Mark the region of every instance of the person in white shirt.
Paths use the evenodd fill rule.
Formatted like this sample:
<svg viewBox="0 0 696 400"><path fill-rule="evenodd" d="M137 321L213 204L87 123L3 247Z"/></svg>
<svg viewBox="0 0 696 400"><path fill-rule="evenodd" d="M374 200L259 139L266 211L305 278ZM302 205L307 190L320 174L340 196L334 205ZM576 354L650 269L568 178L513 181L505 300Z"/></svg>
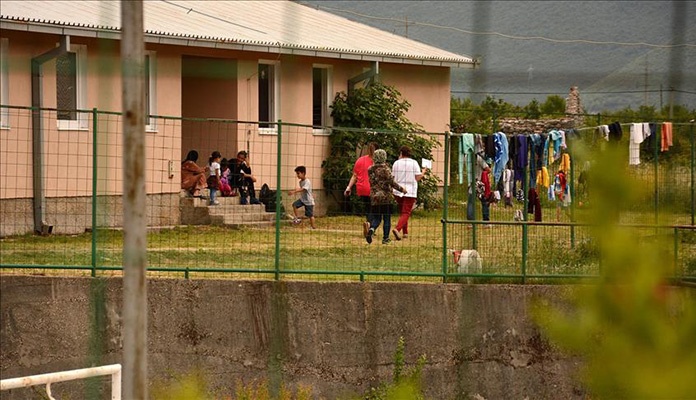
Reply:
<svg viewBox="0 0 696 400"><path fill-rule="evenodd" d="M400 216L397 225L392 231L396 240L400 240L408 237L408 221L417 198L418 181L422 179L427 168L422 171L418 163L411 158L411 149L407 146L401 146L399 158L392 166L392 174L396 183L406 189L405 194L395 190L393 192L398 205Z"/></svg>

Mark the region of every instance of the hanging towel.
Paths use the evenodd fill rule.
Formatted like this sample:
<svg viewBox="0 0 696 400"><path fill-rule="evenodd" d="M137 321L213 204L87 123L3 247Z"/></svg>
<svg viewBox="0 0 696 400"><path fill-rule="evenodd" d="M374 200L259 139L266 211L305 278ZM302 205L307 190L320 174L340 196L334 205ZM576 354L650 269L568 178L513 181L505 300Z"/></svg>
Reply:
<svg viewBox="0 0 696 400"><path fill-rule="evenodd" d="M663 152L668 151L673 144L672 129L672 122L663 122L661 130L661 151Z"/></svg>
<svg viewBox="0 0 696 400"><path fill-rule="evenodd" d="M524 171L528 164L528 137L525 135L519 135L516 137L517 149L516 156L513 163L514 167L514 179L517 180L522 181L524 177L523 175ZM532 164L529 166L533 168Z"/></svg>
<svg viewBox="0 0 696 400"><path fill-rule="evenodd" d="M470 133L465 133L460 137L459 144L459 159L458 168L459 184L463 184L463 178L464 174L463 170L465 159L467 160L467 182L471 182L473 179L473 170L470 166L471 164L468 160L473 157L474 151L474 135Z"/></svg>
<svg viewBox="0 0 696 400"><path fill-rule="evenodd" d="M562 156L560 165L559 169L563 171L567 174L570 172L570 162L571 164L570 155L567 153L563 153Z"/></svg>
<svg viewBox="0 0 696 400"><path fill-rule="evenodd" d="M501 132L497 132L494 136L495 143L496 147L496 154L494 160L493 173L495 181L496 182L500 181L502 173L505 168L509 158L509 153L507 137Z"/></svg>
<svg viewBox="0 0 696 400"><path fill-rule="evenodd" d="M643 123L631 123L630 126L629 154L629 165L640 165L640 143L642 143L644 139L643 134Z"/></svg>
<svg viewBox="0 0 696 400"><path fill-rule="evenodd" d="M598 128L600 134L604 140L608 141L609 139L609 126L607 125L600 125Z"/></svg>
<svg viewBox="0 0 696 400"><path fill-rule="evenodd" d="M609 140L617 142L621 140L623 132L622 133L622 128L619 122L615 122L609 125Z"/></svg>

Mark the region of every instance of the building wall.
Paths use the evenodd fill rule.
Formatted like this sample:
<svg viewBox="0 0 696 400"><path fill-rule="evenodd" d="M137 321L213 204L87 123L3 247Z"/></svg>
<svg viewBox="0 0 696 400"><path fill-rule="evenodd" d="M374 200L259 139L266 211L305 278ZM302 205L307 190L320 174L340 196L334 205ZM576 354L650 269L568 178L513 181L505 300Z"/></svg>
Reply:
<svg viewBox="0 0 696 400"><path fill-rule="evenodd" d="M180 162L193 147L199 151L199 165L205 165L212 150L222 151L223 157L233 158L240 149L248 150L257 180L257 191L264 182L272 188L290 189L298 185L293 169L298 165L305 165L315 190L322 190L322 163L329 155L328 138L324 132L303 126L284 125L282 135L282 165L277 165L278 135L260 132L255 122L258 118L258 59L278 60L280 69L280 119L286 123L312 125L312 69L314 64L331 65L333 79L330 103L338 92L347 90L347 81L372 66L370 62L268 54L175 46L148 43L145 48L156 55L156 115L176 117L157 119L154 129L146 131L146 186L148 194L174 194L180 191ZM58 130L55 111L42 112L44 144L43 158L45 194L47 201L69 197L90 198L95 188L98 195L116 196L122 193L123 184L122 163L123 145L121 116L98 113L96 145L93 130L94 116L88 111L84 128L75 130ZM412 105L408 117L428 131L443 132L449 120L449 69L436 67L381 64L380 69L384 83L395 86ZM27 110L12 110L10 121L11 127L0 132L0 199L33 199L33 160L32 147L33 138L31 112ZM85 110L118 112L122 107L119 41L71 36L71 45L85 45L87 50L87 85ZM42 34L3 30L2 37L8 38L10 106L31 106L31 59L55 47L59 41L58 35ZM55 59L43 64L43 107L56 107ZM210 121L200 122L183 122L179 116L244 121L239 123ZM436 164L435 173L442 174L442 165ZM441 147L434 159L442 160ZM97 188L93 186L95 162ZM96 146L97 158L92 152Z"/></svg>

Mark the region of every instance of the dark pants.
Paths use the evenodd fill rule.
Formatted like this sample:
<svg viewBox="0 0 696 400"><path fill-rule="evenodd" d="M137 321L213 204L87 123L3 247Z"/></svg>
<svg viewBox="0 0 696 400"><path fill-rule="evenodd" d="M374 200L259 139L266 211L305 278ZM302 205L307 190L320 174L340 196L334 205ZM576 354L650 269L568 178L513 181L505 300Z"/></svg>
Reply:
<svg viewBox="0 0 696 400"><path fill-rule="evenodd" d="M482 220L485 221L489 221L490 219L490 202L486 200L481 200L482 212Z"/></svg>
<svg viewBox="0 0 696 400"><path fill-rule="evenodd" d="M366 216L366 221L371 222L371 202L369 194L368 196L359 196Z"/></svg>
<svg viewBox="0 0 696 400"><path fill-rule="evenodd" d="M249 203L254 204L260 204L260 201L256 197L256 195L253 181L251 179L245 178L242 185L239 189L240 200L240 204L245 205ZM250 200L247 200L247 196L249 196Z"/></svg>
<svg viewBox="0 0 696 400"><path fill-rule="evenodd" d="M383 226L383 240L388 239L390 234L391 228L391 204L384 205L374 205L371 207L370 226L372 229L376 231L382 221L384 221Z"/></svg>

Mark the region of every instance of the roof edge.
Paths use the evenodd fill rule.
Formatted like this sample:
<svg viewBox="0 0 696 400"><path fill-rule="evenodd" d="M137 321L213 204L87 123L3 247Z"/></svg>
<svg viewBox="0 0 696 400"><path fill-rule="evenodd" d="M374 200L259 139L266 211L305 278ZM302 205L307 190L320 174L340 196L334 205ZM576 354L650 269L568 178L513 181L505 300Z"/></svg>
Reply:
<svg viewBox="0 0 696 400"><path fill-rule="evenodd" d="M456 68L476 68L478 61L466 57L454 58L407 57L391 54L342 51L338 49L321 49L306 47L284 45L280 43L266 43L236 42L217 40L213 38L198 38L160 33L145 32L145 43L151 43L192 47L226 49L231 50L265 52L270 53L351 60L378 61L387 63L445 67ZM59 24L41 23L9 19L4 16L0 16L0 29L49 34L64 35L93 38L120 40L121 33L120 29L94 28L94 27Z"/></svg>

